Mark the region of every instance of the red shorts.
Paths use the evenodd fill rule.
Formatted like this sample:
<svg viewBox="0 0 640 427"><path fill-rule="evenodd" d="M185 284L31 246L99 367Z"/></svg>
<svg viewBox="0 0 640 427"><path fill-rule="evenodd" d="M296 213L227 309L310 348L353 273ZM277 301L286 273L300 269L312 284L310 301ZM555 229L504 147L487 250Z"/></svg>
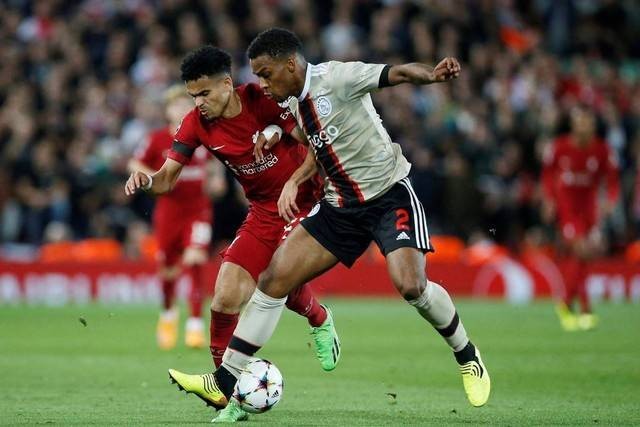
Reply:
<svg viewBox="0 0 640 427"><path fill-rule="evenodd" d="M189 211L176 213L163 210L157 210L154 215L153 225L159 251L158 256L158 261L163 265L171 266L179 263L183 253L186 248L191 247L201 248L205 249L209 247L212 235L212 213L210 209L203 209L190 212Z"/></svg>
<svg viewBox="0 0 640 427"><path fill-rule="evenodd" d="M310 209L302 209L295 219L288 223L277 214L265 211L251 210L236 234L235 240L220 254L223 258L223 262L231 262L240 266L249 272L253 279L257 281L259 274L265 270L278 246L308 213Z"/></svg>

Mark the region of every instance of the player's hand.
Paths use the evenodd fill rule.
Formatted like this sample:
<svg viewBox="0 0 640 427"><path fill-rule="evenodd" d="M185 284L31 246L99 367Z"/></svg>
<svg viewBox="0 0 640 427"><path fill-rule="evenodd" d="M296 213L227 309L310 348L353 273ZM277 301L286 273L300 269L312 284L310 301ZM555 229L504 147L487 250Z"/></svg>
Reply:
<svg viewBox="0 0 640 427"><path fill-rule="evenodd" d="M431 74L431 82L442 82L454 79L458 77L461 71L461 67L457 59L452 57L446 57L435 66Z"/></svg>
<svg viewBox="0 0 640 427"><path fill-rule="evenodd" d="M129 196L133 195L139 189L144 189L150 183L150 179L148 175L140 171L134 171L130 176L127 181L125 185L125 194Z"/></svg>
<svg viewBox="0 0 640 427"><path fill-rule="evenodd" d="M257 137L255 142L254 149L254 155L256 162L262 162L264 158L264 154L263 150L268 150L280 140L280 137L278 133L274 133L269 139L261 132Z"/></svg>
<svg viewBox="0 0 640 427"><path fill-rule="evenodd" d="M292 221L296 216L297 213L299 213L299 209L296 203L296 199L298 191L298 185L293 181L287 181L284 186L281 192L279 199L277 203L279 215L288 222Z"/></svg>

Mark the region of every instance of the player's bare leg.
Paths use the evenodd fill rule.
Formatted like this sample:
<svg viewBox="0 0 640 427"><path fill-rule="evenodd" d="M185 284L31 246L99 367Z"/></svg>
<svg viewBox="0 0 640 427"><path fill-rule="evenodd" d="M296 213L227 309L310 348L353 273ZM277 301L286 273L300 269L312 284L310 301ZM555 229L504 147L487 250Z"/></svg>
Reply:
<svg viewBox="0 0 640 427"><path fill-rule="evenodd" d="M417 309L418 313L434 327L452 349L461 370L465 391L470 402L473 406L481 406L485 404L490 394L490 380L489 375L477 349L469 340L464 327L458 316L454 304L445 289L438 284L427 280L425 271L426 265L424 254L419 250L412 248L399 248L389 253L386 258L388 271L393 282L400 294L412 305Z"/></svg>
<svg viewBox="0 0 640 427"><path fill-rule="evenodd" d="M238 314L243 306L249 299L256 288L256 284L251 274L240 265L230 262L223 262L218 274L214 296L211 305L212 320L211 327L211 353L217 368L222 361L222 356L229 343L237 322ZM187 392L193 393L208 404L216 406L219 401L210 386L212 374L196 375L187 374L174 370L170 370L170 378ZM325 333L331 336L330 343L337 342L337 337L330 314L327 310L324 323L318 327L312 328L316 342ZM247 418L247 414L236 405L230 405L224 411L219 414L220 421L242 420ZM339 348L334 350L330 344L326 352L330 355L337 354L339 357ZM333 357L331 368L335 367L336 361ZM301 316L306 314L296 310ZM312 303L318 304L314 297ZM328 328L332 331L324 331Z"/></svg>
<svg viewBox="0 0 640 427"><path fill-rule="evenodd" d="M222 363L222 357L235 329L242 306L249 300L256 287L256 283L250 273L240 265L230 262L223 262L220 268L216 282L214 295L211 302L210 349L214 364L217 369Z"/></svg>
<svg viewBox="0 0 640 427"><path fill-rule="evenodd" d="M196 348L203 348L205 344L204 324L202 318L202 306L204 281L203 274L203 267L208 258L207 252L202 248L198 246L193 246L186 248L182 260L184 269L191 277L192 285L189 296L189 308L190 314L185 326L185 343L187 347Z"/></svg>
<svg viewBox="0 0 640 427"><path fill-rule="evenodd" d="M216 372L217 383L224 396L230 396L236 380L242 369L258 350L268 341L275 330L286 301L286 297L291 291L328 270L338 262L337 258L323 247L302 227L296 227L286 241L275 253L268 268L261 275L258 282L258 287L252 296L237 326L232 339L223 358L223 364Z"/></svg>
<svg viewBox="0 0 640 427"><path fill-rule="evenodd" d="M566 248L567 253L563 254L559 264L565 287L565 294L562 300L557 303L555 309L561 325L562 329L569 332L578 331L578 318L572 309L573 301L576 296L578 291L579 269L579 261L577 257L570 248Z"/></svg>
<svg viewBox="0 0 640 427"><path fill-rule="evenodd" d="M222 357L232 335L238 320L238 314L255 289L256 284L249 272L239 265L231 262L223 262L217 276L214 295L211 302L210 345L211 354L216 368L222 363ZM212 373L204 374L187 374L170 368L169 375L171 380L177 384L180 389L195 395L208 405L220 408L227 404L226 397L222 400L216 387L214 378ZM237 421L248 419L246 413L239 406L235 406L224 413Z"/></svg>
<svg viewBox="0 0 640 427"><path fill-rule="evenodd" d="M579 244L575 251L578 258L578 271L577 294L581 310L577 317L577 324L579 329L587 331L596 328L599 321L598 317L593 313L587 288L586 289L587 264L600 255L601 248L605 247L604 238L601 232L596 228L583 239L580 239Z"/></svg>
<svg viewBox="0 0 640 427"><path fill-rule="evenodd" d="M176 280L180 270L178 266L162 266L159 271L159 275L162 285L163 310L160 314L157 324L156 331L156 336L158 347L164 350L168 350L174 348L177 341L179 314L177 307L175 305L175 291Z"/></svg>

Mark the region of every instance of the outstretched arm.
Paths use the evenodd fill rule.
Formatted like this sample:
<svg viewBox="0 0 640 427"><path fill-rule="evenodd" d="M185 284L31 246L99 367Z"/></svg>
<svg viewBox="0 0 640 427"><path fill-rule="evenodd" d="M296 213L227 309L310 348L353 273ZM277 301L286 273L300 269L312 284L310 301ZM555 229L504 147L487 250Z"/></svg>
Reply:
<svg viewBox="0 0 640 427"><path fill-rule="evenodd" d="M156 171L143 162L135 158L131 158L127 164L127 168L130 173L135 173L133 172L139 171L144 173L150 175L154 174Z"/></svg>
<svg viewBox="0 0 640 427"><path fill-rule="evenodd" d="M132 195L139 189L154 195L158 195L170 192L177 180L182 169L183 165L173 159L167 158L160 170L151 175L141 171L134 171L130 176L125 185L125 194Z"/></svg>
<svg viewBox="0 0 640 427"><path fill-rule="evenodd" d="M411 63L400 65L391 66L388 72L388 82L385 86L393 86L404 83L409 83L417 85L424 85L433 83L444 82L457 78L460 74L461 68L457 59L450 57L446 57L434 67L429 66L421 63Z"/></svg>

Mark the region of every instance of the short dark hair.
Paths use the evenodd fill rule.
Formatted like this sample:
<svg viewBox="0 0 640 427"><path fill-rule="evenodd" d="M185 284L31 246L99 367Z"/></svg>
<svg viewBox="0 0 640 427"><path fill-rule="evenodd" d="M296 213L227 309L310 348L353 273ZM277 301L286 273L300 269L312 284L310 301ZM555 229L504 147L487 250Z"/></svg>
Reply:
<svg viewBox="0 0 640 427"><path fill-rule="evenodd" d="M302 43L295 33L282 28L271 28L262 32L255 37L248 47L247 52L249 59L253 59L265 54L271 57L277 58L289 55L295 53L302 53Z"/></svg>
<svg viewBox="0 0 640 427"><path fill-rule="evenodd" d="M206 45L188 53L183 59L180 67L181 73L181 79L186 82L196 80L203 77L216 75L222 73L231 74L231 58L230 54L223 50L210 45Z"/></svg>

